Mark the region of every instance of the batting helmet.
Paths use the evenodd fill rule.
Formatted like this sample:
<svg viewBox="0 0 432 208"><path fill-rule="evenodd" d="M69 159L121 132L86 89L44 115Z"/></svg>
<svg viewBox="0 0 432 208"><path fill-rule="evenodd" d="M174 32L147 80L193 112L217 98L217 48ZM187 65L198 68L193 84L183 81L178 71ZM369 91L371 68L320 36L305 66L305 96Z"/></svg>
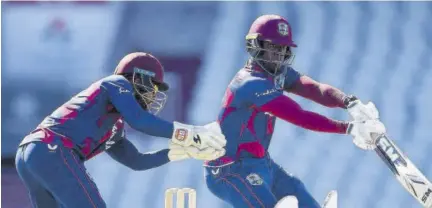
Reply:
<svg viewBox="0 0 432 208"><path fill-rule="evenodd" d="M263 41L267 41L273 44L292 47L298 47L293 41L292 36L291 26L286 19L278 15L264 15L257 18L252 24L248 33L246 37L247 40L256 39Z"/></svg>
<svg viewBox="0 0 432 208"><path fill-rule="evenodd" d="M292 33L290 25L286 19L278 15L264 15L259 17L253 22L247 35L246 36L246 45L248 53L251 55L252 59L268 72L273 75L277 74L279 68L285 64L291 64L294 57L291 51L290 47L297 47L292 38ZM264 52L267 52L272 55L264 56Z"/></svg>

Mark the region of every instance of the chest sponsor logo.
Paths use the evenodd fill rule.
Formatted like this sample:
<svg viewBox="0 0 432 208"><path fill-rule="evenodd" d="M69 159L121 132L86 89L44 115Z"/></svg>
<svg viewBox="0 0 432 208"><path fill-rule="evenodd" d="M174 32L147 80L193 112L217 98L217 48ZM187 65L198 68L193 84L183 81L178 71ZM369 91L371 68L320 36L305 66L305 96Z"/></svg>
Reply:
<svg viewBox="0 0 432 208"><path fill-rule="evenodd" d="M259 93L255 93L256 97L260 97L270 95L274 93L279 92L279 90L275 89L269 89L271 90L267 90L263 92Z"/></svg>

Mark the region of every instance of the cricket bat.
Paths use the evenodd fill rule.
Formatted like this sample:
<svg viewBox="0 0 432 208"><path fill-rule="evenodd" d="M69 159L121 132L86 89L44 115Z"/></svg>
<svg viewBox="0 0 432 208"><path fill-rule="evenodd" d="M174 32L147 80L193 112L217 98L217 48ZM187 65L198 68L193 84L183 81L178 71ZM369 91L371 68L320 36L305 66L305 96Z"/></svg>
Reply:
<svg viewBox="0 0 432 208"><path fill-rule="evenodd" d="M388 167L402 186L425 208L432 208L432 185L428 179L423 174L402 152L388 136L389 135L385 134L376 134L370 135L375 139L374 141L375 151L381 159ZM367 103L364 108L358 108L361 101L357 100L349 104L347 108L351 116L357 120L375 119L379 119L379 113L375 106L372 102Z"/></svg>
<svg viewBox="0 0 432 208"><path fill-rule="evenodd" d="M375 151L388 167L392 172L399 182L423 207L428 208L432 208L432 185L430 182L416 166L410 161L387 135L388 134L383 134L379 135L373 135L375 139Z"/></svg>

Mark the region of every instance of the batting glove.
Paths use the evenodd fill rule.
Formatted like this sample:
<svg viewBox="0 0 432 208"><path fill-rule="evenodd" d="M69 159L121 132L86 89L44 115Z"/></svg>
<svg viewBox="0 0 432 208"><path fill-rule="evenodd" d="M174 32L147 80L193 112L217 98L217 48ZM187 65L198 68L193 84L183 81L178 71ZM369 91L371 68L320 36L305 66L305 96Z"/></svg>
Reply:
<svg viewBox="0 0 432 208"><path fill-rule="evenodd" d="M353 143L358 147L365 150L373 150L375 147L375 140L377 136L386 132L386 129L383 123L378 120L374 120L358 121L354 121L350 122L347 131L347 133L353 136Z"/></svg>
<svg viewBox="0 0 432 208"><path fill-rule="evenodd" d="M347 110L352 119L356 121L362 121L370 119L379 119L379 113L376 107L373 102L368 102L365 106L360 100L356 99L348 103L347 104Z"/></svg>

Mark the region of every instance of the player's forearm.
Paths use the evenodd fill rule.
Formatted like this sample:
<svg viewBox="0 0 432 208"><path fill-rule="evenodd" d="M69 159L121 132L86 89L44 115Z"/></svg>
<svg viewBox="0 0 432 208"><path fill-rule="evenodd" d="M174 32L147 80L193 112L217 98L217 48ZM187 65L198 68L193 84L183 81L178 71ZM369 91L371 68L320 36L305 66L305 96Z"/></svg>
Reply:
<svg viewBox="0 0 432 208"><path fill-rule="evenodd" d="M138 149L127 139L122 139L116 143L111 147L107 151L108 155L118 162L134 170L144 170L149 169L163 165L169 162L168 155L169 149L164 149L159 151L146 153L140 153Z"/></svg>
<svg viewBox="0 0 432 208"><path fill-rule="evenodd" d="M129 160L129 164L127 166L134 170L140 171L149 169L161 166L171 161L169 160L168 155L168 149L164 149L156 152L146 153L139 153L139 154L135 159L131 160Z"/></svg>
<svg viewBox="0 0 432 208"><path fill-rule="evenodd" d="M174 130L174 126L172 122L168 122L153 115L143 109L138 103L135 99L133 95L131 86L127 85L129 83L103 83L102 88L106 90L110 97L112 103L116 109L123 117L126 122L133 128L149 135L160 137L171 138ZM119 86L121 84L125 85L123 87Z"/></svg>
<svg viewBox="0 0 432 208"><path fill-rule="evenodd" d="M307 129L314 131L331 133L346 134L348 123L343 121L340 121L328 118L324 116L313 112L307 111L303 111L303 112L299 114L297 118L292 121L292 123Z"/></svg>
<svg viewBox="0 0 432 208"><path fill-rule="evenodd" d="M288 91L298 95L311 100L325 106L330 107L336 107L345 108L344 101L346 95L340 90L332 86L325 84L319 83L310 78L306 76L302 76Z"/></svg>
<svg viewBox="0 0 432 208"><path fill-rule="evenodd" d="M284 120L301 127L309 130L321 132L334 133L345 134L348 126L348 122L339 121L331 119L317 113L312 112L303 110L296 102L288 97L284 96L279 96L279 97L265 104L261 108L261 110L271 113L277 117Z"/></svg>
<svg viewBox="0 0 432 208"><path fill-rule="evenodd" d="M159 118L150 114L149 114L138 117L132 117L126 118L125 116L125 119L131 127L149 135L154 136L160 137L171 138L173 134L174 128L173 122L169 122Z"/></svg>
<svg viewBox="0 0 432 208"><path fill-rule="evenodd" d="M160 137L171 138L174 130L174 123L166 121L151 114L141 108L135 101L136 100L119 99L116 104L116 108L120 111L124 119L131 127L148 135Z"/></svg>

